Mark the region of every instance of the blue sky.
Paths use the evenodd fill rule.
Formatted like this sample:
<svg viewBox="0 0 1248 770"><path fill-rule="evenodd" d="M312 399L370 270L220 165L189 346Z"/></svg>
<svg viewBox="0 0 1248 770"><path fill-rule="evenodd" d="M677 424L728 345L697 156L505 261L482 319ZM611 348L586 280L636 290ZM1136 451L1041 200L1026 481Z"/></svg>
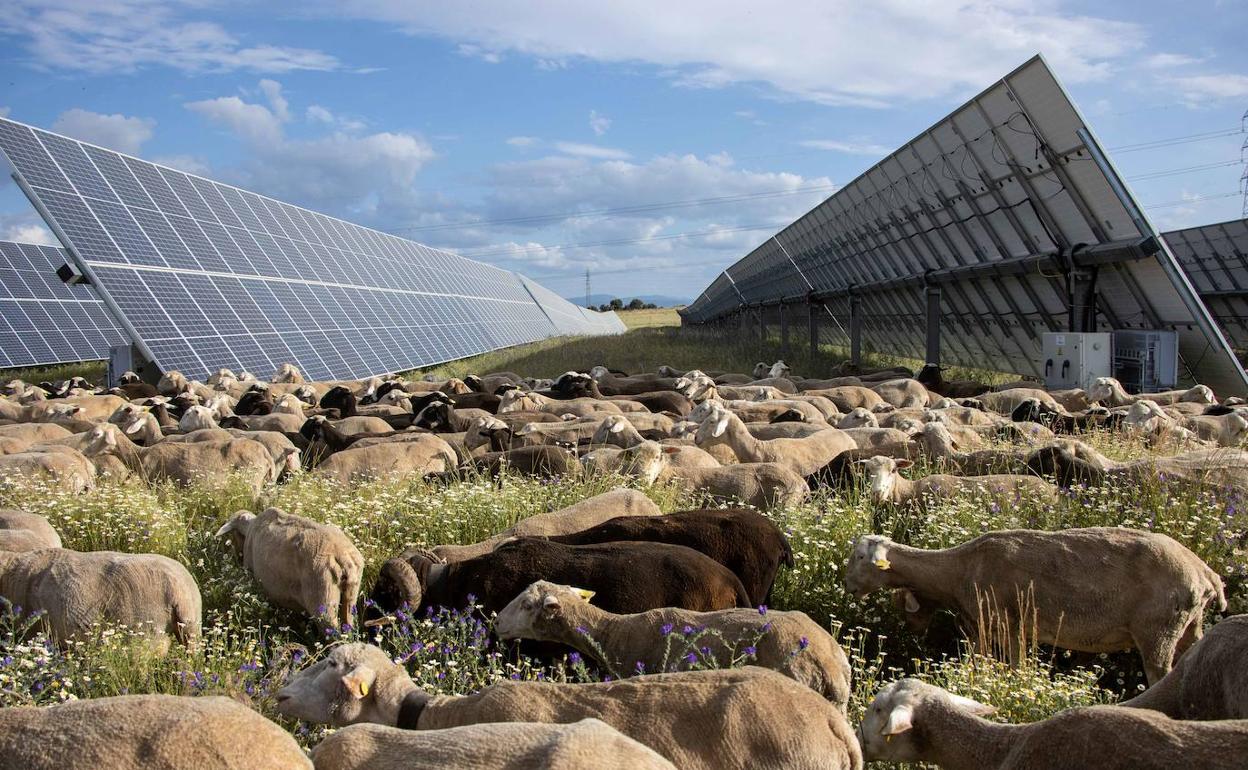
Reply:
<svg viewBox="0 0 1248 770"><path fill-rule="evenodd" d="M431 3L370 0L270 4L207 0L7 0L0 16L0 114L234 184L526 273L568 297L581 294L587 267L596 293L694 296L725 266L1032 54L1043 52L1109 148L1209 133L1209 138L1111 154L1158 226L1167 229L1241 217L1241 124L1248 106L1248 8L1238 0L1184 2L872 2L577 2L482 0ZM8 175L0 183L0 238L52 241Z"/></svg>

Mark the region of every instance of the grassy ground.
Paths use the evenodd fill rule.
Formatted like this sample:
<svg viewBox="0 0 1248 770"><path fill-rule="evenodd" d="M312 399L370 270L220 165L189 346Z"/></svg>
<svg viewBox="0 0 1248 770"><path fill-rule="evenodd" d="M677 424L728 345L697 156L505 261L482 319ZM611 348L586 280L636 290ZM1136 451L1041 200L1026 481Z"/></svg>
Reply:
<svg viewBox="0 0 1248 770"><path fill-rule="evenodd" d="M273 718L271 694L288 670L331 643L297 614L273 608L213 533L234 510L273 505L342 527L367 557L366 587L382 561L407 546L474 542L529 515L555 509L630 481L609 475L544 482L517 478L434 487L419 481L378 482L347 489L303 476L255 498L234 483L188 487L107 482L83 496L57 492L29 479L0 480L0 507L19 507L49 516L69 548L163 553L188 565L204 596L205 638L199 650L157 658L140 649L122 630L107 629L62 651L47 643L18 616L0 614L0 707L138 692L231 694ZM1056 504L967 497L918 513L875 508L860 490L819 494L802 506L768 513L791 538L797 567L782 572L773 596L774 608L802 610L838 634L854 665L855 692L850 711L857 716L880 685L904 674L915 675L998 707L1003 721L1031 721L1070 706L1113 701L1141 686L1140 666L1134 653L1084 657L1040 649L1013 669L961 647L950 616L940 616L926 636L910 634L883 593L859 601L845 591L843 570L854 538L874 530L925 548L949 546L991 529L1021 527L1047 529L1120 524L1170 534L1202 557L1225 579L1233 613L1248 611L1248 516L1237 496L1165 486L1161 482L1140 488L1073 490ZM636 327L619 337L547 341L438 368L449 375L503 368L543 377L600 363L628 370L651 370L660 364L746 370L757 360L772 360L774 348L660 325L671 313L650 311L644 316L622 315ZM470 692L502 677L591 680L600 674L570 660L546 665L497 649L474 617L450 612L363 635L406 659L414 677L438 692ZM666 512L694 506L701 501L663 486L645 490ZM1109 434L1090 439L1117 457L1139 456L1149 450ZM304 743L315 743L321 732L284 721ZM833 355L820 353L813 366L831 365ZM813 363L794 358L797 373L819 373L801 368ZM361 638L360 632L344 628L340 637Z"/></svg>

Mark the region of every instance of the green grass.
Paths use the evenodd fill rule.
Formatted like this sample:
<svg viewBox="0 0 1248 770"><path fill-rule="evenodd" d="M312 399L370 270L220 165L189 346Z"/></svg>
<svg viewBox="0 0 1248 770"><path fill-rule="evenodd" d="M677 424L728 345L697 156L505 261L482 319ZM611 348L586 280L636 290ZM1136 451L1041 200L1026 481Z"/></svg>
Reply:
<svg viewBox="0 0 1248 770"><path fill-rule="evenodd" d="M20 379L32 383L68 379L75 376L80 376L96 384L103 384L107 376L107 361L89 361L37 367L0 369L0 382L7 382L13 379Z"/></svg>

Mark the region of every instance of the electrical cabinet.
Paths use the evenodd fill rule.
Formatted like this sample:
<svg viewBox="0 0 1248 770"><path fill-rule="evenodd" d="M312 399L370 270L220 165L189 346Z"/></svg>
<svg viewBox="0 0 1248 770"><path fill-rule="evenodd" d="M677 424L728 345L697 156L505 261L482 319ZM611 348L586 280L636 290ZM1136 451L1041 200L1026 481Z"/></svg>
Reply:
<svg viewBox="0 0 1248 770"><path fill-rule="evenodd" d="M1155 392L1174 388L1177 384L1178 362L1178 347L1177 332L1164 330L1117 330L1113 332L1114 342L1114 375L1128 393L1140 393Z"/></svg>
<svg viewBox="0 0 1248 770"><path fill-rule="evenodd" d="M1113 376L1113 336L1109 333L1044 333L1042 341L1041 369L1044 375L1046 389L1054 390L1078 388L1088 388L1097 377Z"/></svg>

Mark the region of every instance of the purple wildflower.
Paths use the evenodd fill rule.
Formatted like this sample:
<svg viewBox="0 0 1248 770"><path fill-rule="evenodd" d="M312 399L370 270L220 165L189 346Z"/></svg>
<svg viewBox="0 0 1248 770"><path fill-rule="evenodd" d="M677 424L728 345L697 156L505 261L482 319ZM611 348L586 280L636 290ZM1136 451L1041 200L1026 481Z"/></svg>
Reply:
<svg viewBox="0 0 1248 770"><path fill-rule="evenodd" d="M666 636L672 632L673 628L673 624L668 623L663 625L660 630L661 631L661 635Z"/></svg>

